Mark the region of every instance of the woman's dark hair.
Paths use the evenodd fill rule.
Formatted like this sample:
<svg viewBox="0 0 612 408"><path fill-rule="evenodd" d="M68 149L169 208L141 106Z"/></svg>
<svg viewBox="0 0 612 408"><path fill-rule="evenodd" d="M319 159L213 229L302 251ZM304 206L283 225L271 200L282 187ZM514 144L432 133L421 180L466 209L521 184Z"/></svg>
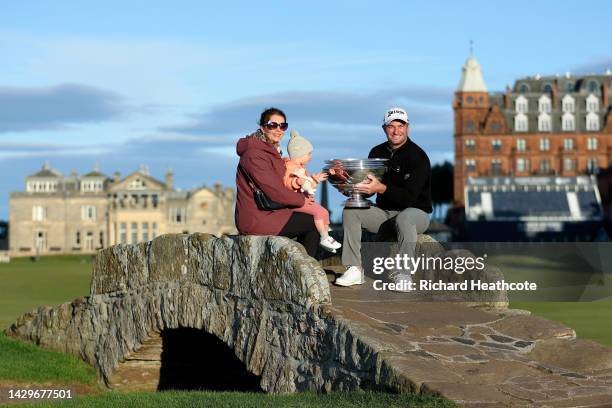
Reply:
<svg viewBox="0 0 612 408"><path fill-rule="evenodd" d="M278 108L270 107L261 113L260 119L259 121L259 125L262 126L268 122L271 116L276 114L279 115L283 116L283 117L286 122L286 116L284 112Z"/></svg>

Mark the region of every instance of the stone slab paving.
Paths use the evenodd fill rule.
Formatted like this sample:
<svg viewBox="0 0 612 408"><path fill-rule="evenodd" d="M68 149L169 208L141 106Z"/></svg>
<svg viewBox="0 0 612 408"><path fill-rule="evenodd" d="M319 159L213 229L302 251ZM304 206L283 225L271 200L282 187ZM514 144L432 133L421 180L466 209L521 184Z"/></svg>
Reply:
<svg viewBox="0 0 612 408"><path fill-rule="evenodd" d="M612 407L612 350L592 341L577 338L574 330L561 324L531 315L526 311L506 309L487 309L470 307L467 303L429 300L425 301L422 295L373 290L372 279L366 278L366 284L345 288L331 284L343 267L325 266L330 284L332 301L331 312L335 318L343 321L364 342L379 350L389 365L408 381L415 392L443 395L466 407Z"/></svg>

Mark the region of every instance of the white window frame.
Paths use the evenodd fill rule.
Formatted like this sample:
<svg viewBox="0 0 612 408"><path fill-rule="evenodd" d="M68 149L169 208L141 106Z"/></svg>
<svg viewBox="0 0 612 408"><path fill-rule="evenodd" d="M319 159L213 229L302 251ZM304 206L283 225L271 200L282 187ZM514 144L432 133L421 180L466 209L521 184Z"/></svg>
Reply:
<svg viewBox="0 0 612 408"><path fill-rule="evenodd" d="M598 146L598 139L593 137L587 139L587 150L597 150Z"/></svg>
<svg viewBox="0 0 612 408"><path fill-rule="evenodd" d="M549 96L545 94L539 98L538 103L538 111L541 113L550 113L551 111L551 100Z"/></svg>
<svg viewBox="0 0 612 408"><path fill-rule="evenodd" d="M515 103L515 111L518 113L527 113L528 111L528 100L522 95L520 95L516 98Z"/></svg>
<svg viewBox="0 0 612 408"><path fill-rule="evenodd" d="M47 207L42 206L38 205L36 205L32 207L32 220L35 221L45 221L47 218Z"/></svg>
<svg viewBox="0 0 612 408"><path fill-rule="evenodd" d="M81 219L84 221L95 221L97 216L97 210L95 206L93 205L82 205L81 208Z"/></svg>
<svg viewBox="0 0 612 408"><path fill-rule="evenodd" d="M575 100L570 94L566 95L562 98L562 112L567 113L574 113L575 111Z"/></svg>
<svg viewBox="0 0 612 408"><path fill-rule="evenodd" d="M527 160L524 158L517 158L516 161L516 168L517 172L523 172L527 171Z"/></svg>
<svg viewBox="0 0 612 408"><path fill-rule="evenodd" d="M550 149L550 139L546 138L541 138L539 143L540 151L549 151Z"/></svg>
<svg viewBox="0 0 612 408"><path fill-rule="evenodd" d="M518 152L522 152L526 151L526 140L524 139L517 139L516 142L516 148Z"/></svg>
<svg viewBox="0 0 612 408"><path fill-rule="evenodd" d="M586 122L586 130L589 131L599 131L600 126L599 125L599 114L592 112L587 113L585 120Z"/></svg>
<svg viewBox="0 0 612 408"><path fill-rule="evenodd" d="M590 94L586 99L586 111L595 113L599 112L599 100L594 94Z"/></svg>
<svg viewBox="0 0 612 408"><path fill-rule="evenodd" d="M565 138L563 144L564 150L566 151L570 151L574 150L574 140L570 138Z"/></svg>
<svg viewBox="0 0 612 408"><path fill-rule="evenodd" d="M515 132L527 132L528 130L528 121L527 116L523 113L517 113L514 120L515 122Z"/></svg>
<svg viewBox="0 0 612 408"><path fill-rule="evenodd" d="M562 131L575 131L576 128L575 123L575 118L573 114L568 112L567 112L563 114L562 119Z"/></svg>
<svg viewBox="0 0 612 408"><path fill-rule="evenodd" d="M548 132L552 131L552 123L551 116L547 113L540 113L538 117L538 131L543 132Z"/></svg>

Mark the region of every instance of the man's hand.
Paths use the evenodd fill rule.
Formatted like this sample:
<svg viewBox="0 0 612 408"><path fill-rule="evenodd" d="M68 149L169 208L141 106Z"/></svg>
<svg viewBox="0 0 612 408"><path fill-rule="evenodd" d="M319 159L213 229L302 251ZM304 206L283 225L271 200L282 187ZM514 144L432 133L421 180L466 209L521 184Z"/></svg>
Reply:
<svg viewBox="0 0 612 408"><path fill-rule="evenodd" d="M305 205L311 205L315 203L315 199L314 196L309 195L305 197Z"/></svg>
<svg viewBox="0 0 612 408"><path fill-rule="evenodd" d="M387 188L385 184L381 183L374 175L368 173L367 178L368 180L355 185L355 191L367 194L381 194L385 192Z"/></svg>

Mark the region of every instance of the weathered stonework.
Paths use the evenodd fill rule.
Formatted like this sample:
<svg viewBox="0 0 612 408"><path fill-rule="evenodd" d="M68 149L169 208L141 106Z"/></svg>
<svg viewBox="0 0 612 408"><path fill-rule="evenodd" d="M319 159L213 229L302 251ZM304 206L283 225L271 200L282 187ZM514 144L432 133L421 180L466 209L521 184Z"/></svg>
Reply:
<svg viewBox="0 0 612 408"><path fill-rule="evenodd" d="M216 237L203 234L162 236L147 244L114 246L101 252L95 262L90 296L55 307L42 307L23 316L7 330L7 335L35 342L46 347L78 356L96 368L101 381L111 388L131 390L155 390L162 350L160 334L170 329L190 328L211 334L228 346L251 374L259 376L262 390L277 393L311 390L316 392L353 391L367 389L442 395L464 406L483 407L516 406L604 406L612 401L612 351L596 343L578 339L571 328L515 310L468 307L471 302L426 301L413 294L373 291L371 279L359 287L341 288L327 284L341 268L333 265L325 270L294 241L279 237Z"/></svg>

